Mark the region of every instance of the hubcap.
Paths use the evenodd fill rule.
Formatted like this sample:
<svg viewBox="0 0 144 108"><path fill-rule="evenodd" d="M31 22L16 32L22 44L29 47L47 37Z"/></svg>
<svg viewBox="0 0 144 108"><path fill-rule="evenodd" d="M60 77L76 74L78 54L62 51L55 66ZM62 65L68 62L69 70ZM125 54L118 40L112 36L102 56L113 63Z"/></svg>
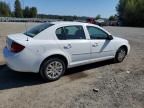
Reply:
<svg viewBox="0 0 144 108"><path fill-rule="evenodd" d="M57 61L54 61L52 62L47 65L46 72L48 76L49 77L54 79L59 77L63 71L63 66L61 62Z"/></svg>
<svg viewBox="0 0 144 108"><path fill-rule="evenodd" d="M118 60L121 61L125 58L126 54L126 51L122 49L121 49L119 53L118 54Z"/></svg>

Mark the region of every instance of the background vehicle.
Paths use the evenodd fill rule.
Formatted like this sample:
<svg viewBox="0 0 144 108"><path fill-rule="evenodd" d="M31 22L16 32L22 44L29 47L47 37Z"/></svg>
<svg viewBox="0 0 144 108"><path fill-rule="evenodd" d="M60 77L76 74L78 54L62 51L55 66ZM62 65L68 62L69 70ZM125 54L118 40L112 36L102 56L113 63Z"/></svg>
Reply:
<svg viewBox="0 0 144 108"><path fill-rule="evenodd" d="M75 67L78 66L95 62L114 58L116 62L122 62L127 54L129 53L130 49L130 47L128 41L123 39L112 36L111 34L102 28L98 26L92 24L75 22L54 22L52 23L45 23L37 26L31 29L24 33L9 35L7 39L7 47L3 49L5 50L3 52L7 63L10 68L16 71L25 72L29 72L40 73L43 78L47 81L53 81L59 79L64 73L67 68Z"/></svg>
<svg viewBox="0 0 144 108"><path fill-rule="evenodd" d="M87 23L96 24L96 20L93 18L88 18L87 21Z"/></svg>

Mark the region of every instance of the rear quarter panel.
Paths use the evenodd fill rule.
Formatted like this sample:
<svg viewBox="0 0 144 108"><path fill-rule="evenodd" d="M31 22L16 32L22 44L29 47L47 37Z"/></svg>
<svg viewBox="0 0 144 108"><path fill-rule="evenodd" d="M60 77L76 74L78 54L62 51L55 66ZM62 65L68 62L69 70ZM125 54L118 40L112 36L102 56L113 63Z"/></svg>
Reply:
<svg viewBox="0 0 144 108"><path fill-rule="evenodd" d="M34 52L37 56L38 57L36 63L35 62L35 67L38 69L35 69L39 71L40 66L43 61L50 56L55 55L61 55L65 57L66 57L67 61L68 59L68 65L70 62L70 57L65 53L61 50L60 49L56 41L54 40L34 40L30 42L29 43L27 46L32 52L33 50L33 54Z"/></svg>

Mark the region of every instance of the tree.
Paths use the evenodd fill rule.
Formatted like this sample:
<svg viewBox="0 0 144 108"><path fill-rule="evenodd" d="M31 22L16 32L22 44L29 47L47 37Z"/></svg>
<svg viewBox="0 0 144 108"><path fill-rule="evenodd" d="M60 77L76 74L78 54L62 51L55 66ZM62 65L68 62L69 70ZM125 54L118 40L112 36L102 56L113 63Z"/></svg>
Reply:
<svg viewBox="0 0 144 108"><path fill-rule="evenodd" d="M117 16L115 15L116 16L111 16L109 17L109 21L113 21L117 20Z"/></svg>
<svg viewBox="0 0 144 108"><path fill-rule="evenodd" d="M75 14L73 17L73 20L77 20L78 18Z"/></svg>
<svg viewBox="0 0 144 108"><path fill-rule="evenodd" d="M37 8L36 7L32 7L31 9L30 7L29 14L32 19L33 18L37 16Z"/></svg>
<svg viewBox="0 0 144 108"><path fill-rule="evenodd" d="M97 15L95 19L97 20L101 18L101 15Z"/></svg>
<svg viewBox="0 0 144 108"><path fill-rule="evenodd" d="M20 1L18 0L16 0L15 3L15 17L19 17L19 18L23 17L23 14Z"/></svg>
<svg viewBox="0 0 144 108"><path fill-rule="evenodd" d="M0 16L5 17L9 17L11 15L11 11L9 5L6 3L2 1L0 1Z"/></svg>
<svg viewBox="0 0 144 108"><path fill-rule="evenodd" d="M28 6L24 8L26 9L23 10L23 14L24 18L29 18L30 16L30 8Z"/></svg>
<svg viewBox="0 0 144 108"><path fill-rule="evenodd" d="M144 28L144 0L120 0L118 5L116 9L117 9L119 19L122 23L123 25L130 26L143 26Z"/></svg>

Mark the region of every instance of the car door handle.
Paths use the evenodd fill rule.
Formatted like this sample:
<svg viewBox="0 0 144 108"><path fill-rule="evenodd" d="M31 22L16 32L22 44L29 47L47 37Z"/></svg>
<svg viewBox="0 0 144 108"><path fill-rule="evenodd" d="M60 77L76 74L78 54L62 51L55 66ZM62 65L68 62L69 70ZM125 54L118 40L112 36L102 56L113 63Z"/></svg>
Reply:
<svg viewBox="0 0 144 108"><path fill-rule="evenodd" d="M69 49L73 47L71 46L73 45L69 44L65 46L64 45L64 49Z"/></svg>
<svg viewBox="0 0 144 108"><path fill-rule="evenodd" d="M98 45L98 43L95 43L91 46L93 47L97 47Z"/></svg>

